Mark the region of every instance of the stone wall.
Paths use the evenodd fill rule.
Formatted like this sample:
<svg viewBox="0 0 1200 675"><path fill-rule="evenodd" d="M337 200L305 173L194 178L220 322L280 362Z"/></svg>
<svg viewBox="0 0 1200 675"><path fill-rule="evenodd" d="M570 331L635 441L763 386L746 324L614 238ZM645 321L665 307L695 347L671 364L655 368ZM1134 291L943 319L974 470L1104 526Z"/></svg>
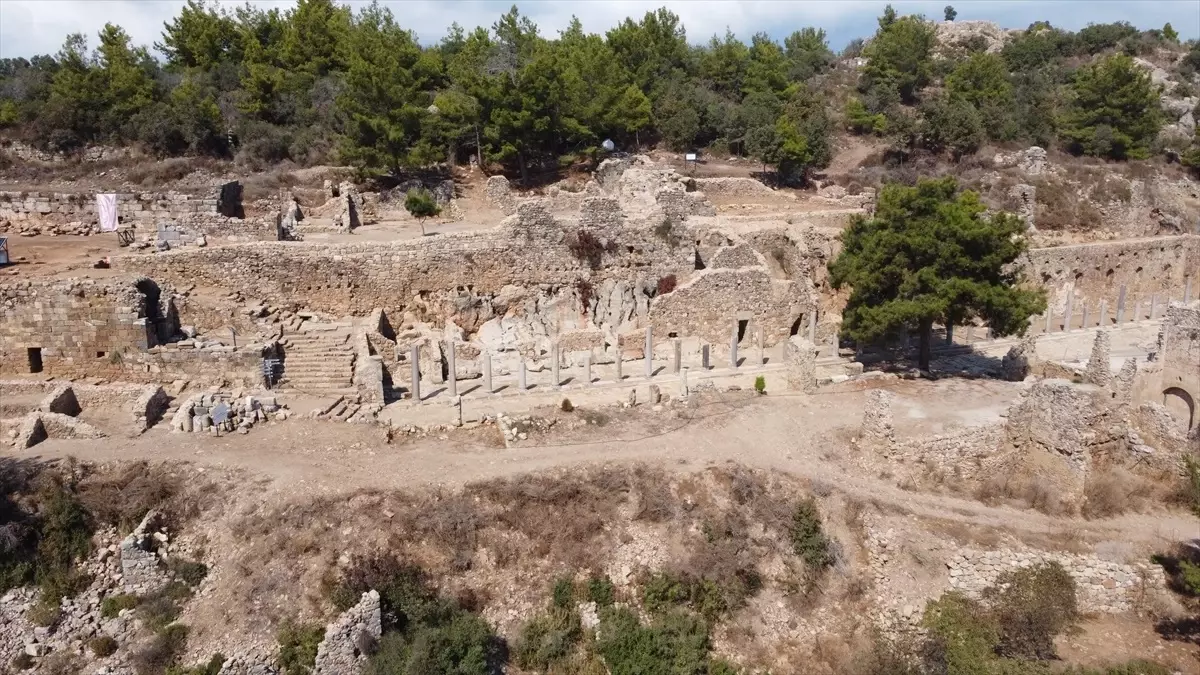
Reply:
<svg viewBox="0 0 1200 675"><path fill-rule="evenodd" d="M151 510L143 519L134 531L121 541L119 551L122 575L122 584L127 592L143 595L150 593L164 585L170 580L169 576L159 567L157 549L159 543L156 531L161 515Z"/></svg>
<svg viewBox="0 0 1200 675"><path fill-rule="evenodd" d="M1192 278L1193 293L1200 292L1200 236L1184 235L1034 249L1030 250L1023 261L1025 277L1049 289L1051 309L1062 312L1069 294L1093 300L1108 299L1109 317L1115 316L1117 298L1121 286L1127 287L1127 301L1130 307L1137 297L1156 292L1165 295L1174 293L1176 298L1181 297L1188 277Z"/></svg>
<svg viewBox="0 0 1200 675"><path fill-rule="evenodd" d="M363 594L358 604L346 611L326 627L324 637L319 645L313 670L314 675L350 675L361 672L369 651L375 646L382 635L382 618L380 596L377 591L372 590Z"/></svg>
<svg viewBox="0 0 1200 675"><path fill-rule="evenodd" d="M976 598L986 588L995 584L1001 574L1040 564L1056 562L1075 580L1077 601L1080 609L1085 612L1118 613L1129 611L1143 605L1147 596L1163 590L1162 570L1148 563L1126 564L1103 559L1094 555L1055 553L1029 549L1005 549L986 551L962 547L948 562L951 588Z"/></svg>
<svg viewBox="0 0 1200 675"><path fill-rule="evenodd" d="M247 240L278 240L278 225L275 217L267 216L252 218L231 217L225 214L240 211L240 204L222 204L219 189L210 194L201 196L176 192L117 193L118 220L121 227L132 227L137 234L150 238L158 237L160 224L171 224L177 231L194 236L202 234L208 237L239 238ZM0 230L34 233L56 230L56 226L77 223L90 233L99 233L99 225L94 192L73 193L26 192L0 191Z"/></svg>
<svg viewBox="0 0 1200 675"><path fill-rule="evenodd" d="M657 335L695 337L719 347L730 344L733 327L740 321L749 321L741 339L745 342L752 341L755 330L762 330L765 343L769 345L781 343L790 337L792 327L811 307L811 300L798 291L796 282L772 280L764 267L748 267L737 269L707 269L695 273L693 277L670 293L655 297L650 304L650 321Z"/></svg>
<svg viewBox="0 0 1200 675"><path fill-rule="evenodd" d="M70 161L75 158L88 163L105 162L132 158L135 154L132 148L111 146L90 146L72 155L41 150L20 141L6 141L0 143L0 152L25 162L57 163Z"/></svg>
<svg viewBox="0 0 1200 675"><path fill-rule="evenodd" d="M117 267L154 274L153 278L245 293L273 304L303 301L309 309L343 315L349 313L362 316L379 307L399 318L406 309L419 306L455 319L462 326L472 324L477 303L463 303L464 296L486 300L520 287L553 293L554 289L573 288L583 278L597 290L609 280L654 281L671 273L684 280L694 269L692 249L682 246L673 249L647 229L622 227L611 235L612 250L603 254L601 268L594 270L570 253L567 236L576 230L570 223L556 220L538 203L521 203L518 214L493 230L425 238L420 240L366 244L312 244L304 242L251 243L123 257L116 261Z"/></svg>

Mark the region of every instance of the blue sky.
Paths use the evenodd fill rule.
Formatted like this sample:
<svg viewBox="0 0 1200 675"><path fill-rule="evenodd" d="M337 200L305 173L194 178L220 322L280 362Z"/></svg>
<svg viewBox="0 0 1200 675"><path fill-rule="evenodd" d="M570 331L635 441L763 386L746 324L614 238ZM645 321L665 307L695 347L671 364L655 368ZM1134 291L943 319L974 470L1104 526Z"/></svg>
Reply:
<svg viewBox="0 0 1200 675"><path fill-rule="evenodd" d="M603 32L628 16L639 17L647 11L664 5L682 17L692 43L704 42L715 33L723 34L727 26L746 41L754 32L764 31L778 39L803 26L824 27L835 50L854 38L869 36L886 2L874 0L745 0L739 3L731 0L578 0L571 2L545 0L517 3L523 13L533 18L546 36L564 28L575 13L589 32ZM56 52L68 32L84 32L94 45L96 33L107 20L122 25L139 44L151 45L160 35L163 22L170 19L183 4L183 0L0 0L0 58ZM1200 36L1200 0L1005 0L952 1L960 20L982 19L994 21L1007 28L1024 28L1036 19L1074 30L1091 23L1128 21L1142 28L1157 28L1170 21L1184 40ZM510 0L389 0L380 3L390 7L402 25L415 31L423 43L437 42L454 20L467 28L490 25L513 4ZM934 2L892 2L900 13L921 13L940 20L946 0ZM284 0L253 0L253 5L287 7L294 3ZM347 3L357 7L366 3L355 0Z"/></svg>

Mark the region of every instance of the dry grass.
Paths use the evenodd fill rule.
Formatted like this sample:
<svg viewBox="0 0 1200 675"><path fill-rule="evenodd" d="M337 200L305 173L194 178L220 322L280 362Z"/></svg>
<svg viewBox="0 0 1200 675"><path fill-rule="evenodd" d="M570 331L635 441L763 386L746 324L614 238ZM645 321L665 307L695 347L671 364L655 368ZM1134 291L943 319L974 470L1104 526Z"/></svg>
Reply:
<svg viewBox="0 0 1200 675"><path fill-rule="evenodd" d="M228 163L209 157L182 157L158 161L147 161L126 170L125 175L127 181L148 188L164 188L198 171L221 173L229 167Z"/></svg>
<svg viewBox="0 0 1200 675"><path fill-rule="evenodd" d="M1105 518L1119 515L1128 511L1145 511L1150 504L1161 501L1160 489L1151 481L1119 467L1112 467L1091 473L1085 487L1085 499L1080 513L1087 518Z"/></svg>

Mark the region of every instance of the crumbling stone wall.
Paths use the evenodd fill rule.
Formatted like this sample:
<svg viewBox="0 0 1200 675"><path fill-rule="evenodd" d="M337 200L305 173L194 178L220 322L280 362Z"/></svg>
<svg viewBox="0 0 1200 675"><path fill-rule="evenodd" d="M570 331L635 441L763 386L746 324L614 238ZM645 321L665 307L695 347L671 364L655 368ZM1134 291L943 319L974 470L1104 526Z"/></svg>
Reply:
<svg viewBox="0 0 1200 675"><path fill-rule="evenodd" d="M1164 591L1163 575L1160 569L1147 562L1128 564L1103 559L1095 555L1051 552L1029 549L982 550L966 547L958 550L948 563L950 587L976 598L986 588L995 584L1001 574L1040 564L1056 562L1075 580L1077 601L1081 610L1085 612L1118 613L1130 611L1145 602L1147 594Z"/></svg>
<svg viewBox="0 0 1200 675"><path fill-rule="evenodd" d="M786 377L789 387L794 390L806 393L810 393L816 390L816 359L817 347L801 336L792 336L786 344L785 364L786 368Z"/></svg>
<svg viewBox="0 0 1200 675"><path fill-rule="evenodd" d="M1175 418L1180 429L1186 433L1190 429L1193 434L1200 435L1200 395L1200 310L1200 300L1189 304L1175 303L1168 307L1160 331L1157 350L1152 361L1139 370L1131 388L1131 397L1134 403L1154 402L1165 405Z"/></svg>
<svg viewBox="0 0 1200 675"><path fill-rule="evenodd" d="M44 371L54 375L63 362L86 359L93 362L107 358L111 353L124 350L145 350L156 343L157 337L152 323L147 318L152 316L145 294L129 281L113 283L88 280L69 280L64 282L22 282L0 285L0 372L30 372L29 349L39 349Z"/></svg>
<svg viewBox="0 0 1200 675"><path fill-rule="evenodd" d="M506 215L516 213L517 201L511 190L511 186L507 178L501 175L496 175L488 178L485 184L485 200Z"/></svg>
<svg viewBox="0 0 1200 675"><path fill-rule="evenodd" d="M157 531L161 515L155 511L150 511L133 531L121 541L119 548L122 576L122 584L127 592L143 595L153 592L170 581L168 576L159 566L156 550L166 537Z"/></svg>
<svg viewBox="0 0 1200 675"><path fill-rule="evenodd" d="M82 410L73 388L69 385L60 385L56 389L46 396L38 406L39 411L55 413L71 416L78 416Z"/></svg>
<svg viewBox="0 0 1200 675"><path fill-rule="evenodd" d="M887 454L891 452L894 436L893 418L891 409L895 396L891 392L884 389L873 389L867 393L864 408L860 437L860 444L864 447Z"/></svg>
<svg viewBox="0 0 1200 675"><path fill-rule="evenodd" d="M239 237L257 240L273 240L277 238L275 218L262 216L253 218L234 217L221 212L220 188L202 196L177 192L153 193L117 193L118 222L124 227L132 227L138 235L156 237L159 224L166 223L194 236L200 234L215 237ZM2 191L0 195L0 230L35 233L44 231L53 232L59 226L76 223L84 227L83 233L99 233L99 225L94 192L70 193L26 192ZM234 212L241 213L241 202L234 205L225 205L227 213Z"/></svg>
<svg viewBox="0 0 1200 675"><path fill-rule="evenodd" d="M792 325L811 307L804 294L797 292L795 282L772 280L764 267L735 269L708 269L695 273L693 277L668 294L658 296L651 301L649 318L655 332L664 336L674 333L678 336L697 337L716 346L728 345L732 329L739 320L748 320L752 325L747 328L742 340L751 340L754 329L762 330L765 344L778 344L790 338Z"/></svg>
<svg viewBox="0 0 1200 675"><path fill-rule="evenodd" d="M1176 298L1181 296L1188 277L1192 277L1193 293L1200 292L1200 243L1200 235L1182 235L1079 245L1032 249L1021 262L1026 278L1047 288L1050 292L1050 308L1058 312L1063 311L1069 294L1088 298L1095 302L1106 298L1110 318L1115 316L1117 296L1122 285L1127 287L1127 302L1130 308L1137 297L1155 292L1162 294L1174 293Z"/></svg>
<svg viewBox="0 0 1200 675"><path fill-rule="evenodd" d="M1096 334L1088 363L1085 370L1085 381L1098 386L1108 386L1112 378L1110 348L1110 336L1108 330L1099 330Z"/></svg>
<svg viewBox="0 0 1200 675"><path fill-rule="evenodd" d="M360 672L368 654L366 652L376 644L382 635L382 619L380 597L378 591L372 590L363 594L359 603L342 614L333 622L327 625L324 638L318 646L313 675L349 675Z"/></svg>

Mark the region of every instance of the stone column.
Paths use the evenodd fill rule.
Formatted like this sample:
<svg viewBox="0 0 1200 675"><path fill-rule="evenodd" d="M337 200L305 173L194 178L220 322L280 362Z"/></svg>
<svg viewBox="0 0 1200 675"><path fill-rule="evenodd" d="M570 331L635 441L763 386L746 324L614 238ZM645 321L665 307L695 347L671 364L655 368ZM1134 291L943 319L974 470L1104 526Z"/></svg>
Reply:
<svg viewBox="0 0 1200 675"><path fill-rule="evenodd" d="M448 392L451 397L457 396L456 370L455 353L455 343L453 339L446 342L447 352L447 359L448 377L447 382Z"/></svg>
<svg viewBox="0 0 1200 675"><path fill-rule="evenodd" d="M738 325L735 321L732 332L730 350L730 360L731 368L736 369L738 368Z"/></svg>
<svg viewBox="0 0 1200 675"><path fill-rule="evenodd" d="M415 403L421 403L420 382L419 349L418 344L411 346L410 362L411 364L411 385L410 392L411 400Z"/></svg>
<svg viewBox="0 0 1200 675"><path fill-rule="evenodd" d="M645 377L649 380L653 378L653 343L652 328L647 326L645 335L644 358Z"/></svg>
<svg viewBox="0 0 1200 675"><path fill-rule="evenodd" d="M559 344L556 342L552 344L550 349L552 388L559 389L561 382L559 360L560 362L559 351Z"/></svg>
<svg viewBox="0 0 1200 675"><path fill-rule="evenodd" d="M1185 279L1185 287L1183 300L1185 304L1191 301L1192 276L1190 276Z"/></svg>
<svg viewBox="0 0 1200 675"><path fill-rule="evenodd" d="M615 370L615 376L614 381L620 384L623 380L623 368L622 355L620 349L618 348L614 362Z"/></svg>
<svg viewBox="0 0 1200 675"><path fill-rule="evenodd" d="M679 394L680 398L685 398L688 396L689 392L687 377L688 371L688 367L685 366L681 368L679 380Z"/></svg>
<svg viewBox="0 0 1200 675"><path fill-rule="evenodd" d="M760 326L756 331L756 340L758 365L761 369L765 364L764 336L762 328Z"/></svg>
<svg viewBox="0 0 1200 675"><path fill-rule="evenodd" d="M492 374L492 364L490 352L485 350L483 353L483 388L485 394L491 394L493 391Z"/></svg>
<svg viewBox="0 0 1200 675"><path fill-rule="evenodd" d="M1053 310L1048 306L1045 316L1045 327L1044 332L1048 334L1051 332L1053 314Z"/></svg>
<svg viewBox="0 0 1200 675"><path fill-rule="evenodd" d="M894 439L893 420L891 408L894 396L891 392L881 389L875 389L868 392L866 399L860 437L865 448L888 452Z"/></svg>
<svg viewBox="0 0 1200 675"><path fill-rule="evenodd" d="M678 338L674 338L672 342L673 350L673 363L672 365L673 373L679 374L681 368L682 358L682 349L681 340Z"/></svg>
<svg viewBox="0 0 1200 675"><path fill-rule="evenodd" d="M455 407L456 411L456 422L455 426L459 427L463 427L463 404L461 396L456 396L452 399L452 403Z"/></svg>
<svg viewBox="0 0 1200 675"><path fill-rule="evenodd" d="M1157 309L1157 294L1151 294L1150 307L1150 314L1149 316L1150 320L1154 320Z"/></svg>
<svg viewBox="0 0 1200 675"><path fill-rule="evenodd" d="M1098 328L1105 328L1105 323L1107 319L1107 300L1101 300L1099 310Z"/></svg>
<svg viewBox="0 0 1200 675"><path fill-rule="evenodd" d="M813 392L816 388L815 368L817 349L814 344L798 336L791 336L785 344L785 353L786 379L791 389L803 392Z"/></svg>
<svg viewBox="0 0 1200 675"><path fill-rule="evenodd" d="M583 374L584 386L591 386L592 382L591 361L591 353L584 355Z"/></svg>
<svg viewBox="0 0 1200 675"><path fill-rule="evenodd" d="M1085 298L1083 305L1082 312L1081 329L1085 330L1090 327L1088 322L1089 316L1089 306Z"/></svg>
<svg viewBox="0 0 1200 675"><path fill-rule="evenodd" d="M519 364L518 373L518 388L519 392L524 393L527 389L527 373L526 364L523 357Z"/></svg>
<svg viewBox="0 0 1200 675"><path fill-rule="evenodd" d="M816 337L817 315L815 308L809 313L808 322L808 341L814 344L816 343Z"/></svg>
<svg viewBox="0 0 1200 675"><path fill-rule="evenodd" d="M702 363L702 370L707 371L710 369L710 345L704 344L701 349Z"/></svg>
<svg viewBox="0 0 1200 675"><path fill-rule="evenodd" d="M1067 296L1064 319L1063 332L1070 332L1072 324L1073 306L1073 294Z"/></svg>
<svg viewBox="0 0 1200 675"><path fill-rule="evenodd" d="M1085 381L1100 386L1107 386L1111 380L1110 337L1108 330L1100 330L1096 335L1090 357L1085 370Z"/></svg>
<svg viewBox="0 0 1200 675"><path fill-rule="evenodd" d="M1116 322L1118 325L1124 322L1125 316L1125 308L1127 288L1124 284L1120 288L1116 312Z"/></svg>

